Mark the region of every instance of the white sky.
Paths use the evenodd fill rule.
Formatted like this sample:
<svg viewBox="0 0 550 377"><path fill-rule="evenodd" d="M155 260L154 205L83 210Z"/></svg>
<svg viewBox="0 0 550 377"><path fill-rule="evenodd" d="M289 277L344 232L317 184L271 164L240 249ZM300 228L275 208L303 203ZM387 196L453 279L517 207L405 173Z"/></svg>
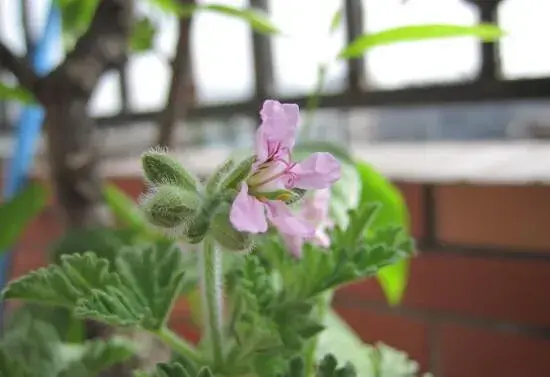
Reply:
<svg viewBox="0 0 550 377"><path fill-rule="evenodd" d="M271 0L272 20L286 35L275 39L274 46L277 87L281 95L307 93L312 87L315 80L317 62L331 58L344 44L344 34L342 29L329 38L327 34L332 15L341 3L337 0ZM246 99L252 95L253 87L251 43L249 28L244 22L215 14L201 14L196 17L193 33L194 66L199 100L208 103ZM475 41L468 39L411 43L379 48L369 53L366 61L371 84L381 87L392 88L405 85L439 81L451 81L473 76L479 63ZM505 76L509 78L543 76L550 75L550 52L547 47L550 28L547 17L550 13L550 0L506 0L499 13L501 25L508 33L502 44L502 62ZM449 23L472 24L477 21L472 7L461 0L411 0L404 6L401 0L365 0L365 22L368 32L401 25L425 23ZM165 100L169 76L165 57L172 55L176 37L176 21L167 17L163 17L158 19L162 27L153 52L135 56L130 66L131 94L131 105L134 110L143 111L159 108ZM11 0L0 0L0 28L4 41L18 52L24 51L19 27L18 2ZM95 115L107 115L118 112L120 104L117 98L118 79L112 74L104 77L95 94L90 107ZM43 24L47 0L32 0L36 10L33 21L37 31ZM334 86L344 81L344 64L334 64L328 78ZM204 1L245 7L246 0L228 0Z"/></svg>

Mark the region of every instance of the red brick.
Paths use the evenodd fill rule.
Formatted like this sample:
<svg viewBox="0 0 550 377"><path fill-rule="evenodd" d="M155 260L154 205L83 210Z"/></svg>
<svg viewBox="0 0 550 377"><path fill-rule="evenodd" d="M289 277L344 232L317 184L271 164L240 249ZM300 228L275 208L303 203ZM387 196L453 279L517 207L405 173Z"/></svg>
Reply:
<svg viewBox="0 0 550 377"><path fill-rule="evenodd" d="M409 283L402 305L408 307L438 311L460 315L535 325L550 325L550 300L541 299L547 296L547 288L550 284L550 262L521 261L517 260L502 260L429 253L422 254L413 260ZM375 281L373 280L344 288L341 293L379 301L385 300Z"/></svg>
<svg viewBox="0 0 550 377"><path fill-rule="evenodd" d="M416 238L423 238L426 236L425 231L425 221L423 189L423 185L419 184L399 182L395 182L396 187L401 191L407 205L410 216L411 224L411 229L412 235Z"/></svg>
<svg viewBox="0 0 550 377"><path fill-rule="evenodd" d="M173 321L175 322L170 322L170 326L171 330L193 344L198 344L200 340L201 336L200 330L194 324L189 321Z"/></svg>
<svg viewBox="0 0 550 377"><path fill-rule="evenodd" d="M357 333L365 343L373 344L380 341L388 345L408 353L410 357L418 362L422 370L427 370L429 359L428 328L427 324L421 321L402 316L390 315L381 315L372 311L352 308L335 307L338 313Z"/></svg>
<svg viewBox="0 0 550 377"><path fill-rule="evenodd" d="M441 328L439 335L441 363L442 370L441 375L445 377L526 377L550 377L550 341L527 337L522 335L498 333L483 329L477 329L452 325L446 325Z"/></svg>
<svg viewBox="0 0 550 377"><path fill-rule="evenodd" d="M132 177L124 178L115 178L110 181L115 184L119 187L119 188L132 197L137 199L145 190L145 185L143 179L140 177Z"/></svg>
<svg viewBox="0 0 550 377"><path fill-rule="evenodd" d="M550 223L550 186L452 186L439 186L436 191L436 200L437 232L438 239L452 243L460 243L489 246L502 246L512 248L542 249L550 252L550 233L547 228Z"/></svg>
<svg viewBox="0 0 550 377"><path fill-rule="evenodd" d="M53 209L47 208L31 222L14 248L11 271L11 278L15 278L32 270L47 264L47 254L50 244L58 237L62 235L63 229L61 223L59 222Z"/></svg>

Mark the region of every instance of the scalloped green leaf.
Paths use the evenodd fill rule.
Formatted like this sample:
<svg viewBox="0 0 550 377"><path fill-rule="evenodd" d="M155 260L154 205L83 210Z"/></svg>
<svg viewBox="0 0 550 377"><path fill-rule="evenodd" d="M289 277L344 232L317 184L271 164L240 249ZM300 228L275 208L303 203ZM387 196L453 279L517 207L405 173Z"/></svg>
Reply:
<svg viewBox="0 0 550 377"><path fill-rule="evenodd" d="M129 247L121 251L114 265L90 252L82 254L66 255L61 258L61 263L36 270L10 283L3 293L4 299L20 299L70 307L78 317L89 318L115 325L128 326L139 326L154 331L163 326L175 300L179 295L184 283L184 265L180 250L175 245L164 242L153 244L146 244L141 246Z"/></svg>
<svg viewBox="0 0 550 377"><path fill-rule="evenodd" d="M88 252L83 254L67 255L62 256L60 264L37 269L9 283L2 293L3 299L18 299L74 308L79 300L90 296L92 290L100 290L110 286L121 286L120 277L110 269L108 261L97 257L94 253Z"/></svg>
<svg viewBox="0 0 550 377"><path fill-rule="evenodd" d="M131 287L147 309L151 312L151 317L145 319L142 325L146 328L158 328L163 325L171 309L174 300L178 297L185 280L185 269L181 250L174 244L160 242L158 243L145 245L137 250L133 248L128 248L121 252L115 263L123 283L126 287Z"/></svg>

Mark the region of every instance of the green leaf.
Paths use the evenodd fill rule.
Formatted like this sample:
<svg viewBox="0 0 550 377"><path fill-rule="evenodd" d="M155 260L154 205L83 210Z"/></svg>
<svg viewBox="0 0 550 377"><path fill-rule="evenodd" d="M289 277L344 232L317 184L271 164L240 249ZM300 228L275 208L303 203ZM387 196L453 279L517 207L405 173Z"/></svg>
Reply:
<svg viewBox="0 0 550 377"><path fill-rule="evenodd" d="M182 252L176 245L158 242L156 246L152 244L141 247L128 248L122 252L116 262L116 266L123 283L129 288L134 290L142 303L144 312L148 314L143 320L142 327L153 330L160 328L165 322L175 300L179 295L184 279L184 267L182 261Z"/></svg>
<svg viewBox="0 0 550 377"><path fill-rule="evenodd" d="M344 244L343 246L351 249L364 242L364 236L371 228L376 218L377 213L381 206L379 203L373 203L364 201L354 210L349 211L349 223L344 233Z"/></svg>
<svg viewBox="0 0 550 377"><path fill-rule="evenodd" d="M406 204L399 190L383 175L369 164L362 161L357 161L356 167L361 183L361 202L381 203L381 208L373 222L371 229L374 232L383 227L398 225L409 229L409 216Z"/></svg>
<svg viewBox="0 0 550 377"><path fill-rule="evenodd" d="M401 302L406 289L409 276L410 264L410 260L404 259L392 265L382 268L378 273L378 281L381 286L387 300L390 305L393 306L397 305Z"/></svg>
<svg viewBox="0 0 550 377"><path fill-rule="evenodd" d="M26 321L31 318L35 321L39 321L50 325L55 329L60 340L66 342L80 343L84 341L85 335L84 321L75 318L71 311L63 307L49 307L34 303L23 303L10 317L10 321L8 322L7 331L11 331L26 325Z"/></svg>
<svg viewBox="0 0 550 377"><path fill-rule="evenodd" d="M335 32L340 26L342 22L343 16L343 9L339 8L333 15L331 20L329 32L331 34Z"/></svg>
<svg viewBox="0 0 550 377"><path fill-rule="evenodd" d="M71 50L76 42L88 28L92 19L98 4L100 0L55 0L60 9L62 17L62 27L64 43L67 50Z"/></svg>
<svg viewBox="0 0 550 377"><path fill-rule="evenodd" d="M20 86L9 86L6 84L0 82L0 100L12 101L16 101L25 104L34 104L37 102L32 93Z"/></svg>
<svg viewBox="0 0 550 377"><path fill-rule="evenodd" d="M481 24L472 26L445 24L433 24L431 25L419 25L405 26L388 29L379 32L364 34L358 37L341 51L337 57L341 59L347 59L356 58L362 55L369 50L375 47L392 44L406 42L410 42L433 39L467 37L475 37L485 41L493 41L501 38L504 34L502 30L497 26L490 24Z"/></svg>
<svg viewBox="0 0 550 377"><path fill-rule="evenodd" d="M146 17L142 17L134 23L132 32L130 40L130 48L135 52L146 52L152 48L157 31L156 27L150 19Z"/></svg>
<svg viewBox="0 0 550 377"><path fill-rule="evenodd" d="M2 293L4 299L18 299L74 308L80 300L83 300L90 296L93 290L100 290L110 286L121 287L120 277L109 268L108 260L98 258L94 253L88 252L83 254L68 255L62 256L60 265L52 265L35 270L9 283Z"/></svg>
<svg viewBox="0 0 550 377"><path fill-rule="evenodd" d="M5 349L10 358L21 361L32 376L49 377L56 377L63 366L64 361L59 351L60 340L56 332L55 328L48 323L34 318L29 312L18 313L22 317L17 319L16 325L12 324L7 330L2 339L0 348Z"/></svg>
<svg viewBox="0 0 550 377"><path fill-rule="evenodd" d="M316 351L318 359L321 359L323 355L330 353L334 354L338 359L352 362L358 370L360 376L371 376L372 366L370 359L368 357L368 351L363 342L351 327L330 307L325 316L324 322L326 329L319 337L318 347Z"/></svg>
<svg viewBox="0 0 550 377"><path fill-rule="evenodd" d="M195 5L181 4L173 0L154 0L156 5L164 10L177 15L180 17L189 17L198 11L207 11L221 14L240 19L248 23L252 29L260 33L270 35L275 34L279 34L280 30L274 25L264 13L258 10L250 8L241 8L220 4L201 4Z"/></svg>
<svg viewBox="0 0 550 377"><path fill-rule="evenodd" d="M412 360L404 353L383 344L379 344L372 346L364 343L351 327L333 310L329 309L325 318L325 323L326 329L320 336L317 351L317 359L322 360L324 355L329 353L334 355L340 362L344 362L352 364L357 372L357 377L390 377L403 376L412 377L418 375L419 368L418 363Z"/></svg>
<svg viewBox="0 0 550 377"><path fill-rule="evenodd" d="M117 186L112 184L108 184L104 186L103 191L104 198L107 204L117 219L127 226L137 231L147 232L149 227L147 222L143 213L136 204L133 199L129 196Z"/></svg>
<svg viewBox="0 0 550 377"><path fill-rule="evenodd" d="M214 375L211 370L207 367L201 367L197 373L192 373L181 364L177 363L158 363L153 377L213 377Z"/></svg>
<svg viewBox="0 0 550 377"><path fill-rule="evenodd" d="M163 11L174 14L182 16L188 16L192 14L194 9L193 7L189 8L182 4L181 0L150 0L150 2L157 6Z"/></svg>
<svg viewBox="0 0 550 377"><path fill-rule="evenodd" d="M0 204L0 253L7 251L18 239L32 219L42 211L46 204L47 197L47 193L44 187L38 183L31 182L21 191L8 201Z"/></svg>
<svg viewBox="0 0 550 377"><path fill-rule="evenodd" d="M380 203L381 207L370 228L371 234L366 234L367 238L372 237L375 231L391 226L400 226L407 230L409 227L409 216L406 204L401 194L397 188L379 172L366 162L359 161L356 166L362 184L361 195L362 201L367 201ZM405 291L407 284L410 264L409 260L402 260L394 265L385 267L379 271L378 280L383 290L388 301L391 305L395 305L399 303Z"/></svg>
<svg viewBox="0 0 550 377"><path fill-rule="evenodd" d="M260 11L248 8L241 9L234 7L221 4L209 4L207 5L200 6L201 9L211 11L238 18L243 20L250 24L251 27L256 31L263 34L279 34L280 30Z"/></svg>
<svg viewBox="0 0 550 377"><path fill-rule="evenodd" d="M30 371L29 371L23 360L10 356L4 348L0 348L0 377L15 377L13 376L22 377L40 377Z"/></svg>
<svg viewBox="0 0 550 377"><path fill-rule="evenodd" d="M128 360L137 353L136 345L126 339L118 337L113 337L106 340L95 340L89 341L80 346L80 357L75 360L60 373L58 377L72 377L76 376L87 377L95 377L103 371L114 365L122 363Z"/></svg>
<svg viewBox="0 0 550 377"><path fill-rule="evenodd" d="M62 256L60 265L52 265L34 271L10 283L3 293L4 299L21 299L63 306L73 309L76 316L83 318L89 318L119 326L140 326L154 332L163 325L171 309L173 301L179 296L184 280L184 268L180 251L174 244L160 243L132 247L121 251L114 264L110 265L108 260L100 258L92 253L88 253Z"/></svg>
<svg viewBox="0 0 550 377"><path fill-rule="evenodd" d="M307 375L306 370L305 363L303 358L299 356L292 358L289 362L288 372L287 377L306 377Z"/></svg>

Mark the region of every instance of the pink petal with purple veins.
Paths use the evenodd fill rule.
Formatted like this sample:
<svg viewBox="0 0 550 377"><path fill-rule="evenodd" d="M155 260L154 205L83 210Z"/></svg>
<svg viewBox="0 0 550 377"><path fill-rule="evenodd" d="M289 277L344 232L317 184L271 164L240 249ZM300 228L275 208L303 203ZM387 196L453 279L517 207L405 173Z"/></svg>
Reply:
<svg viewBox="0 0 550 377"><path fill-rule="evenodd" d="M257 148L257 152L262 152L257 157L264 156L266 150L273 152L279 149L284 149L291 150L294 145L296 137L299 120L299 107L295 104L283 104L274 100L266 100L260 112L262 123L257 132L256 142L261 147L260 151Z"/></svg>
<svg viewBox="0 0 550 377"><path fill-rule="evenodd" d="M275 160L258 165L253 173L249 178L247 182L255 193L268 192L285 189L289 179L287 173L288 165L286 162L279 160Z"/></svg>
<svg viewBox="0 0 550 377"><path fill-rule="evenodd" d="M248 195L248 186L243 183L240 190L233 203L230 212L230 220L234 228L239 231L253 233L262 233L266 232L268 228L265 211L266 208L264 204L252 196Z"/></svg>

